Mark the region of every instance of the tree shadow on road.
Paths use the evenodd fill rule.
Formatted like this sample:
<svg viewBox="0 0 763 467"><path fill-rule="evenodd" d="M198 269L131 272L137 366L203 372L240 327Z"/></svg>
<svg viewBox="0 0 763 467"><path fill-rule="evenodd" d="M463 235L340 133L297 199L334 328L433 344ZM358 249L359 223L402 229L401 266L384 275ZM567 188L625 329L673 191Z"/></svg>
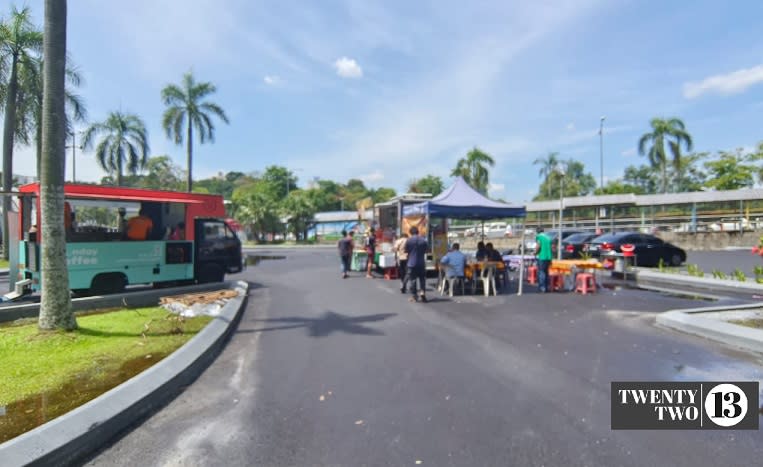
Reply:
<svg viewBox="0 0 763 467"><path fill-rule="evenodd" d="M314 318L304 317L291 317L254 320L259 322L282 325L252 329L239 329L236 333L251 333L302 328L306 328L309 337L326 337L335 332L360 335L383 336L383 332L364 325L366 323L379 322L396 315L396 313L389 313L358 316L353 317L327 310L321 317Z"/></svg>

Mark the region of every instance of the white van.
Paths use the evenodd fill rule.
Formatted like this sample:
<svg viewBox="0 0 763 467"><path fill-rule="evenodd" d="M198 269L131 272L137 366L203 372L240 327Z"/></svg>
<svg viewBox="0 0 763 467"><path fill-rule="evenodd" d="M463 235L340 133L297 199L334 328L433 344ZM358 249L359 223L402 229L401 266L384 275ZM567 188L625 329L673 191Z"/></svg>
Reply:
<svg viewBox="0 0 763 467"><path fill-rule="evenodd" d="M504 238L506 233L507 223L503 222L493 222L485 225L485 238Z"/></svg>

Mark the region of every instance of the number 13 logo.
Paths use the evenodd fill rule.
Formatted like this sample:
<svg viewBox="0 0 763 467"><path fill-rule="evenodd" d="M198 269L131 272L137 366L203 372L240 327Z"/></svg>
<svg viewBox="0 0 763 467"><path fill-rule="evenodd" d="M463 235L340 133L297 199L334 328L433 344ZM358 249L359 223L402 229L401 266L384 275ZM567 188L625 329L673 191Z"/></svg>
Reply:
<svg viewBox="0 0 763 467"><path fill-rule="evenodd" d="M748 407L748 401L744 392L737 386L733 384L721 384L714 387L708 392L704 402L705 412L712 422L719 426L726 427L732 427L742 421L747 413Z"/></svg>

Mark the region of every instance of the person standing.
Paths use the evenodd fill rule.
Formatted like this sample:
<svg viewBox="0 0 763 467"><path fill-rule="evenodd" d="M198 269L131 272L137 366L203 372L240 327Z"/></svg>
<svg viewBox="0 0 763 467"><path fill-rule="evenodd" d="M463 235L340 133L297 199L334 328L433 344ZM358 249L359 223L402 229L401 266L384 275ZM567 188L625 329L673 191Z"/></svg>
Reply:
<svg viewBox="0 0 763 467"><path fill-rule="evenodd" d="M353 240L351 230L349 233L343 230L341 233L342 237L338 243L338 247L339 255L341 260L342 272L342 278L347 278L350 269L350 265L351 257L353 249Z"/></svg>
<svg viewBox="0 0 763 467"><path fill-rule="evenodd" d="M548 291L549 273L549 269L553 256L550 238L545 234L543 228L539 228L537 231L536 240L537 250L536 254L538 262L538 282L539 290L542 294Z"/></svg>
<svg viewBox="0 0 763 467"><path fill-rule="evenodd" d="M410 238L406 241L405 250L408 255L407 267L408 269L407 275L411 285L411 290L412 296L409 301L418 301L420 298L423 302L427 303L426 292L426 253L428 248L428 244L426 240L418 235L418 228L414 226L410 228ZM417 280L420 287L420 291L417 295Z"/></svg>
<svg viewBox="0 0 763 467"><path fill-rule="evenodd" d="M405 294L407 291L407 266L408 254L405 248L408 238L408 234L403 233L401 237L396 240L393 246L395 252L398 265L398 272L401 282L401 293Z"/></svg>
<svg viewBox="0 0 763 467"><path fill-rule="evenodd" d="M372 226L368 232L365 242L365 248L367 255L367 263L366 267L367 271L366 278L373 278L372 271L374 264L376 243L375 230Z"/></svg>

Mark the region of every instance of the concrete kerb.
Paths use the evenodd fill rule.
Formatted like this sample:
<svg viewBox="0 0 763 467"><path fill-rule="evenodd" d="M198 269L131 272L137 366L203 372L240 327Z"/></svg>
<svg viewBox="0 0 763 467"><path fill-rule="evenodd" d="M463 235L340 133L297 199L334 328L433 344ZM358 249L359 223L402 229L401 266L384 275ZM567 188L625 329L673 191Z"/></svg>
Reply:
<svg viewBox="0 0 763 467"><path fill-rule="evenodd" d="M145 290L108 295L77 298L72 300L72 307L75 312L82 312L115 307L125 307L130 308L156 305L161 297L167 296L216 290L221 288L221 283L208 283L179 287ZM21 303L0 306L0 322L14 321L18 319L38 317L39 313L39 303Z"/></svg>
<svg viewBox="0 0 763 467"><path fill-rule="evenodd" d="M673 310L657 315L656 320L659 325L703 337L735 347L756 352L763 353L763 330L751 328L701 316L702 313L763 309L763 304L746 304L742 305L707 307L691 309Z"/></svg>
<svg viewBox="0 0 763 467"><path fill-rule="evenodd" d="M239 319L248 295L248 283L241 281L226 284L231 288L237 287L244 289L244 294L229 301L217 316L200 332L179 349L149 369L84 405L33 430L0 445L0 457L3 465L67 465L80 461L101 448L132 425L159 409L199 376L222 349Z"/></svg>
<svg viewBox="0 0 763 467"><path fill-rule="evenodd" d="M728 280L688 276L688 275L669 273L648 271L643 269L639 269L636 276L637 285L642 288L666 288L665 284L669 284L667 288L676 289L686 288L693 291L700 290L705 290L715 294L731 293L732 294L747 294L763 296L763 284L759 284L749 281L741 282L733 280Z"/></svg>

